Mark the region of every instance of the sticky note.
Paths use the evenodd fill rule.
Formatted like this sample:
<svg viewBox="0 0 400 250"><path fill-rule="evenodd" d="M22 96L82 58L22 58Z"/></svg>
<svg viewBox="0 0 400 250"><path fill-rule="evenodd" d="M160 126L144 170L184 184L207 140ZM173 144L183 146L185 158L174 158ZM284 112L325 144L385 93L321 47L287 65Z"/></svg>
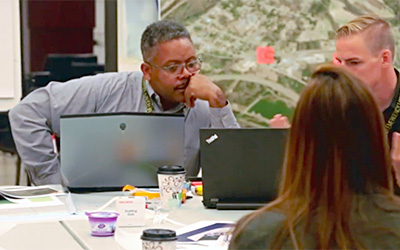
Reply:
<svg viewBox="0 0 400 250"><path fill-rule="evenodd" d="M264 47L260 46L256 48L257 62L259 64L270 64L274 63L274 48L271 46L266 46Z"/></svg>

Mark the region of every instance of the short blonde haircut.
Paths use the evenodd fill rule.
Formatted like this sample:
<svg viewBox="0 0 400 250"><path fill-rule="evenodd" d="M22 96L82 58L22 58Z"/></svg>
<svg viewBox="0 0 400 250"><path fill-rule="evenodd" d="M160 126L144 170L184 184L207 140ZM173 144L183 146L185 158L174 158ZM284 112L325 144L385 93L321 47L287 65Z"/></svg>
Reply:
<svg viewBox="0 0 400 250"><path fill-rule="evenodd" d="M336 39L357 34L363 34L366 42L372 53L377 53L384 49L389 49L392 54L393 59L395 52L395 44L390 25L388 22L376 15L362 15L350 21L344 25L339 28L336 32Z"/></svg>

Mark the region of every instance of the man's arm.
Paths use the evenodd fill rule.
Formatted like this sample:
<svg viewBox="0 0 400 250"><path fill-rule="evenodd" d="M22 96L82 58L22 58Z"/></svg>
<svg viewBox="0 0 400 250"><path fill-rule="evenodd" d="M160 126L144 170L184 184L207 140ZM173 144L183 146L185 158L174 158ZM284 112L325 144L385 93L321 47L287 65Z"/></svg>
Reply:
<svg viewBox="0 0 400 250"><path fill-rule="evenodd" d="M395 178L398 186L400 186L400 133L396 132L393 132L392 139L392 145L391 154L393 169L394 167Z"/></svg>
<svg viewBox="0 0 400 250"><path fill-rule="evenodd" d="M58 157L54 150L51 135L55 134L59 137L60 129L60 116L68 114L77 114L92 113L101 109L109 92L113 91L111 86L114 86L112 82L113 78L106 76L97 75L92 77L86 77L69 81L65 83L53 82L49 83L46 87L38 89L27 96L16 106L9 113L10 120L13 137L19 154L34 185L55 184L61 184L60 164Z"/></svg>
<svg viewBox="0 0 400 250"><path fill-rule="evenodd" d="M191 77L189 84L185 91L185 100L186 104L190 107L194 107L196 99L206 100L209 104L210 110L210 127L216 127L235 128L240 127L235 118L230 105L221 89L207 77L201 74L196 74Z"/></svg>
<svg viewBox="0 0 400 250"><path fill-rule="evenodd" d="M221 89L206 77L198 74L191 78L189 85L185 92L186 102L193 102L185 105L192 107L185 122L185 158L184 162L188 177L189 176L196 176L200 170L199 161L200 157L199 152L200 143L199 138L199 129L207 127L222 128L236 128L240 127L236 120L230 105L227 101ZM196 99L202 99L196 101Z"/></svg>
<svg viewBox="0 0 400 250"><path fill-rule="evenodd" d="M53 149L52 138L52 131L48 122L51 118L51 111L49 98L42 91L32 93L14 108L10 110L9 115L10 122L14 141L18 152L33 184L37 185L50 184L61 184L61 175L59 169L59 161L56 154Z"/></svg>
<svg viewBox="0 0 400 250"><path fill-rule="evenodd" d="M201 74L195 74L190 78L190 82L185 91L185 102L188 107L193 107L196 99L200 99L205 100L209 102L209 106L213 108L221 108L227 105L227 102L224 94L222 90L207 77Z"/></svg>

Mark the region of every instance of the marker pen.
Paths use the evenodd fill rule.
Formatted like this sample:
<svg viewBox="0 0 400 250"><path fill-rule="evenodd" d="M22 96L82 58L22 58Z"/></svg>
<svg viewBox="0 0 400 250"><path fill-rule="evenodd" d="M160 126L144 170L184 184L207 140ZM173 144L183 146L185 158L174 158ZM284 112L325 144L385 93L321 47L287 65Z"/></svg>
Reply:
<svg viewBox="0 0 400 250"><path fill-rule="evenodd" d="M56 142L56 138L55 134L52 134L51 139L52 137L53 149L55 154L58 154L57 143Z"/></svg>

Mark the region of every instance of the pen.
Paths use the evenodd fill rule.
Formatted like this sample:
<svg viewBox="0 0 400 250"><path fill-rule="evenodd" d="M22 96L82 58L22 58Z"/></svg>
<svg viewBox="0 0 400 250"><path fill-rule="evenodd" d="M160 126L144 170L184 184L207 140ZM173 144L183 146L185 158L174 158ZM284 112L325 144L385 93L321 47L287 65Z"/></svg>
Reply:
<svg viewBox="0 0 400 250"><path fill-rule="evenodd" d="M54 153L57 154L58 154L57 143L56 142L56 138L55 134L52 134L51 139L52 137L53 149Z"/></svg>
<svg viewBox="0 0 400 250"><path fill-rule="evenodd" d="M71 215L76 215L77 213L77 212L76 208L72 199L71 193L68 191L66 199L66 205L68 210Z"/></svg>

